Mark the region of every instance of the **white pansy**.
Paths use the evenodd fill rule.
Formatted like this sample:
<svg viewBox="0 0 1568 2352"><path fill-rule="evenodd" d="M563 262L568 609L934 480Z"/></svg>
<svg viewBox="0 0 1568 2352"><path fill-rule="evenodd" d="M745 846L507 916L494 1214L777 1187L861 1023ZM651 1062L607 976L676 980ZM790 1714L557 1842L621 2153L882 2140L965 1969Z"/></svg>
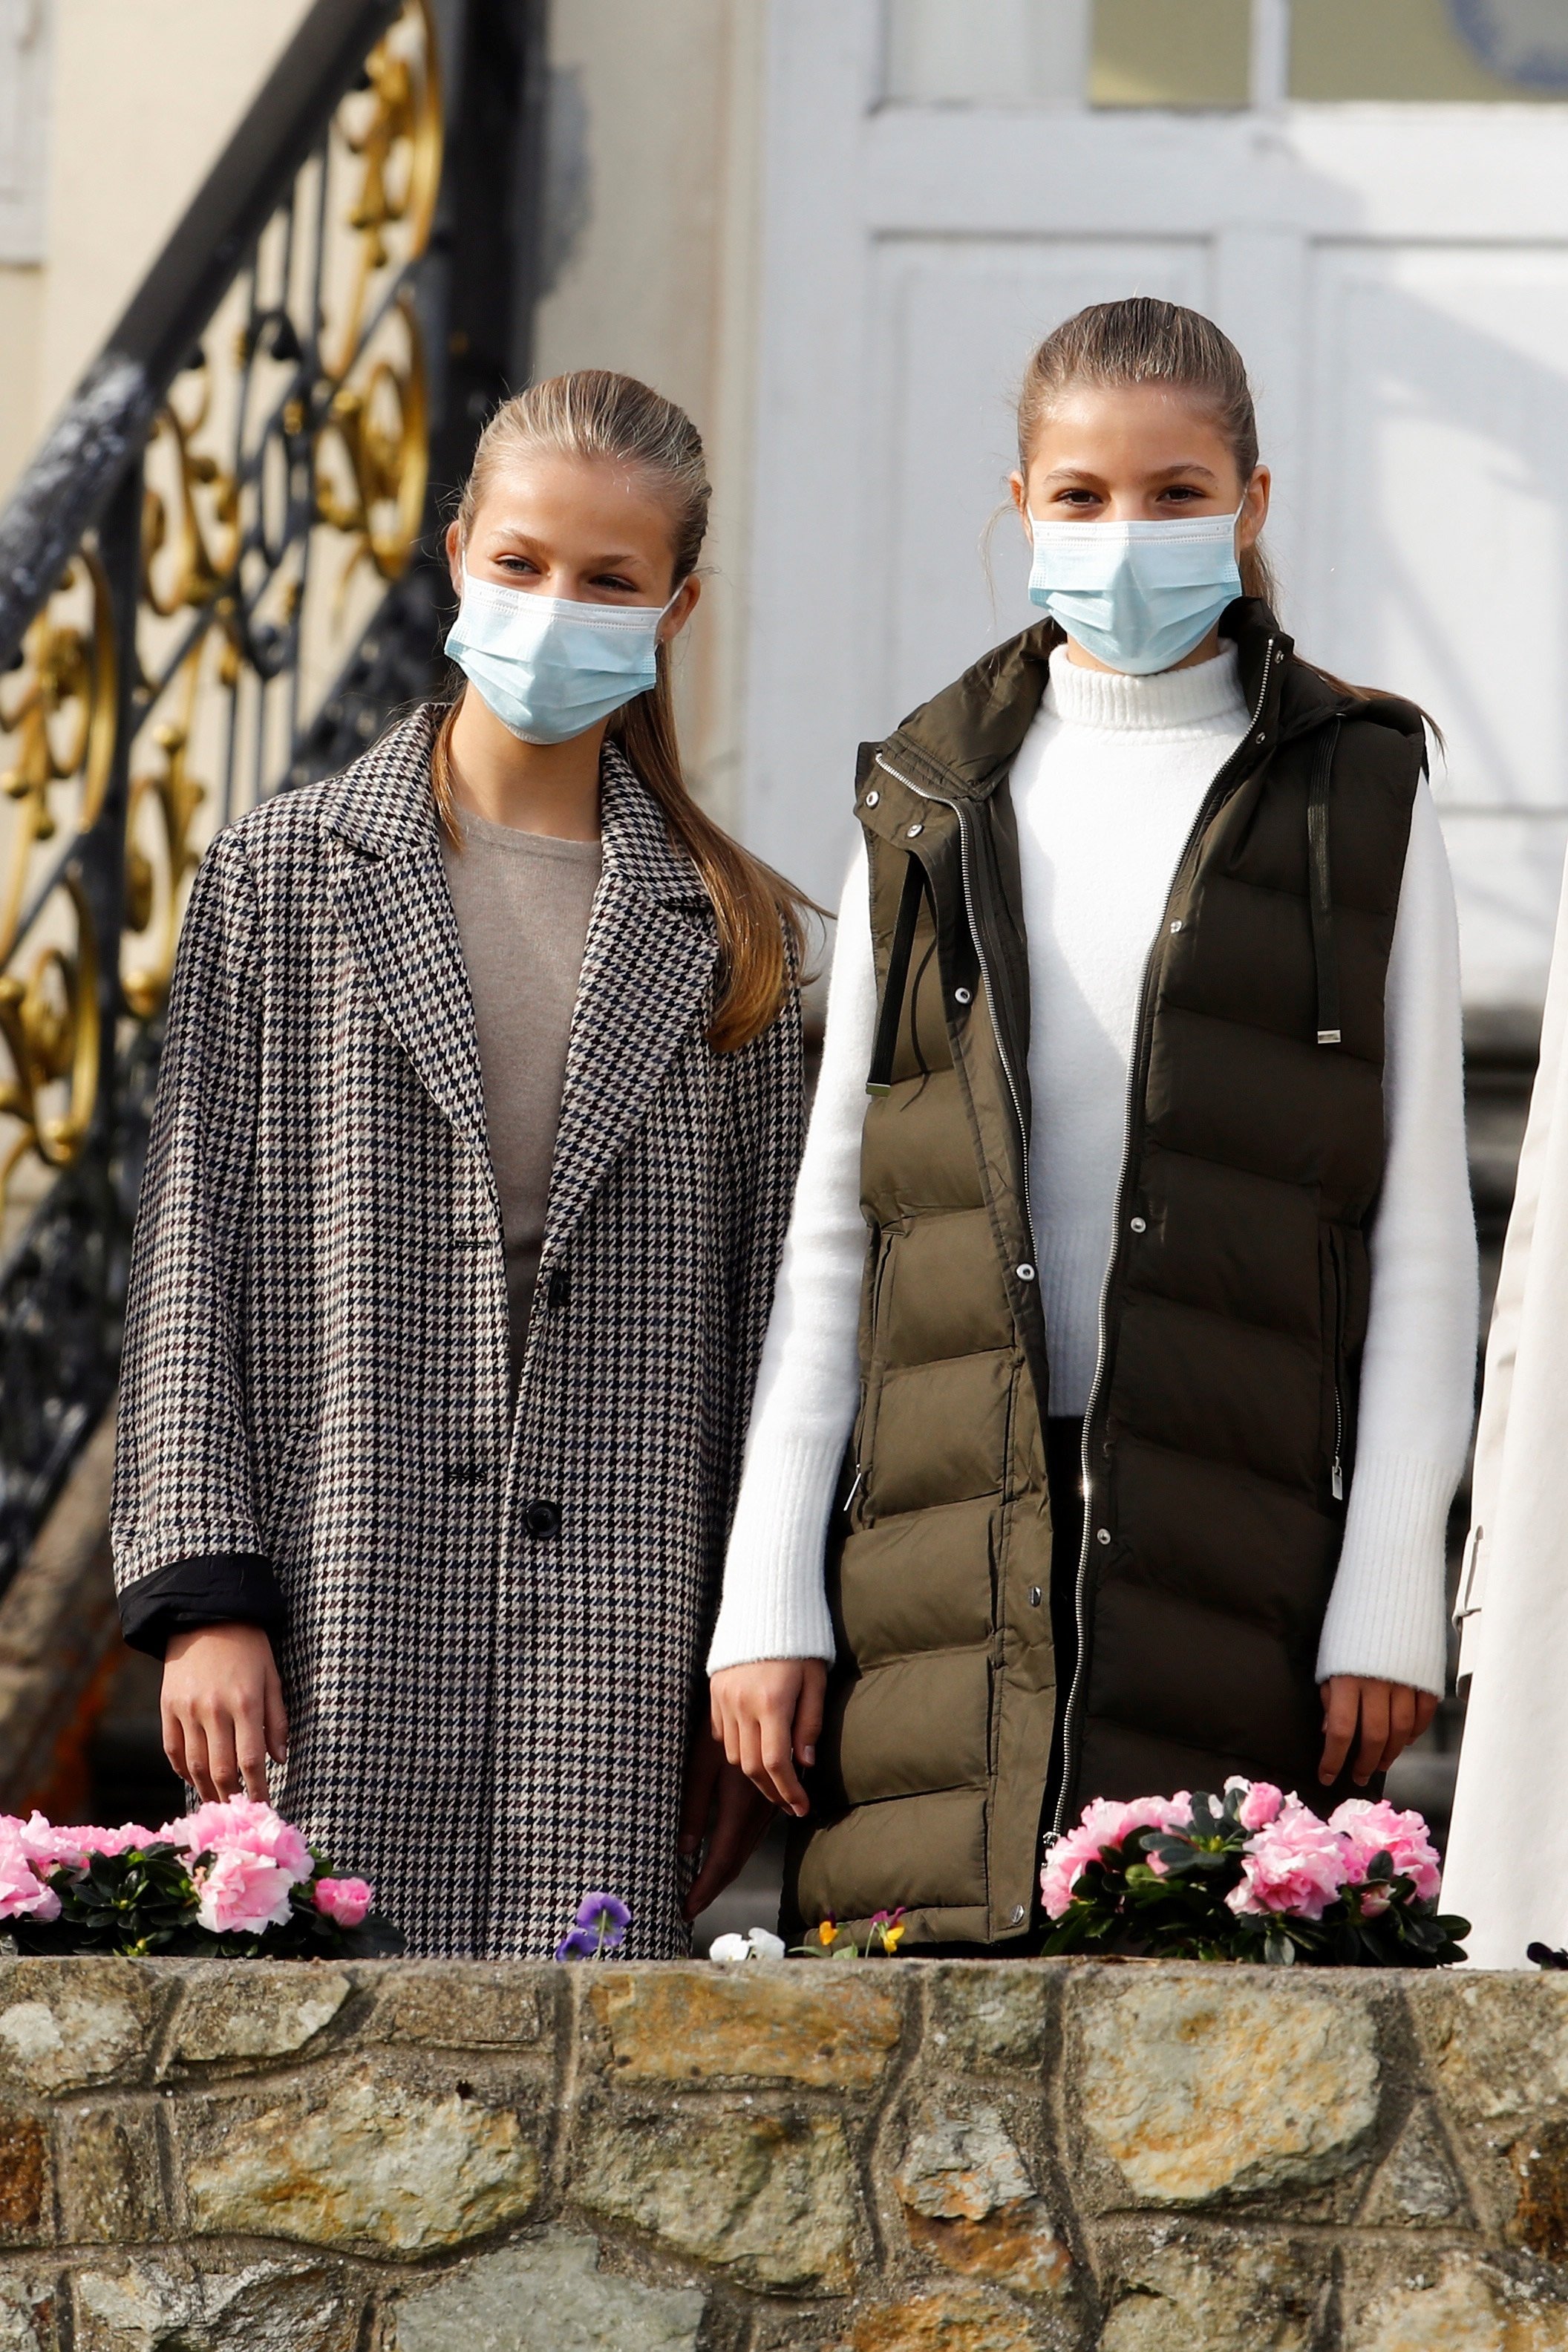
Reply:
<svg viewBox="0 0 1568 2352"><path fill-rule="evenodd" d="M747 1939L752 1955L760 1959L783 1959L786 1954L786 1946L783 1938L762 1927L752 1927Z"/></svg>
<svg viewBox="0 0 1568 2352"><path fill-rule="evenodd" d="M746 1938L735 1932L716 1937L710 1948L709 1957L711 1961L721 1964L744 1961L751 1957L751 1948Z"/></svg>

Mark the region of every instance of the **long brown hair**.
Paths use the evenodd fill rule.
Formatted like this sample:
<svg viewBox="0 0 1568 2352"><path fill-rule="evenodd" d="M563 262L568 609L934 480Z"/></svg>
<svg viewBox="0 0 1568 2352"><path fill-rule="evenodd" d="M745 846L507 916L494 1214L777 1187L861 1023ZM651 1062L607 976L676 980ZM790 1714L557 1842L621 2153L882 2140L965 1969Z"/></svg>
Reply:
<svg viewBox="0 0 1568 2352"><path fill-rule="evenodd" d="M1163 384L1188 396L1210 415L1226 442L1244 488L1258 464L1259 447L1254 401L1244 362L1235 344L1211 320L1193 310L1152 297L1134 297L1088 307L1062 322L1037 348L1028 364L1018 399L1017 429L1020 470L1026 477L1041 425L1068 389L1079 382L1115 388L1140 383ZM1277 607L1279 592L1275 574L1257 541L1237 558L1243 593ZM1310 663L1333 687L1361 701L1373 698L1378 690L1357 686ZM1444 740L1434 720L1422 713L1439 743Z"/></svg>
<svg viewBox="0 0 1568 2352"><path fill-rule="evenodd" d="M811 901L725 833L693 800L684 779L677 735L668 645L659 644L656 683L613 715L608 730L662 810L671 837L691 858L712 906L719 940L719 986L708 1038L715 1051L735 1051L770 1026L803 971ZM463 543L498 472L510 462L540 450L616 466L637 474L668 509L673 558L672 593L696 569L706 530L710 489L700 437L686 414L649 387L628 376L597 369L576 371L542 382L507 401L493 414L480 436L457 514ZM462 697L460 691L442 720L432 753L432 788L439 817L449 834L455 834L451 734Z"/></svg>

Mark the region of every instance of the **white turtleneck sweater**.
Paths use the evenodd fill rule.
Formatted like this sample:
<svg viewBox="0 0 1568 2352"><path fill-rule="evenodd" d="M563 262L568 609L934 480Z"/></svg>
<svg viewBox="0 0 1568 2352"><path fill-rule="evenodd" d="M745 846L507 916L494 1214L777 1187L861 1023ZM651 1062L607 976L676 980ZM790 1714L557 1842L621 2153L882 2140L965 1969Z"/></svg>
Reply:
<svg viewBox="0 0 1568 2352"><path fill-rule="evenodd" d="M1053 655L1049 686L1013 768L1031 990L1032 1209L1050 1360L1052 1413L1083 1414L1099 1352L1098 1318L1122 1154L1128 1076L1142 974L1181 851L1205 791L1247 724L1232 647L1205 665L1143 677L1092 671ZM1435 808L1425 783L1417 791L1386 988L1384 1182L1370 1242L1372 1298L1362 1370L1357 1454L1342 1555L1321 1640L1317 1674L1376 1676L1440 1693L1446 1667L1445 1530L1470 1429L1478 1311L1476 1246L1465 1150L1458 933L1451 882ZM821 1074L756 1393L709 1671L759 1658L834 1655L823 1569L831 1501L858 1399L857 1323L867 1233L859 1203L860 1137L877 1008L864 847L852 863L840 909Z"/></svg>

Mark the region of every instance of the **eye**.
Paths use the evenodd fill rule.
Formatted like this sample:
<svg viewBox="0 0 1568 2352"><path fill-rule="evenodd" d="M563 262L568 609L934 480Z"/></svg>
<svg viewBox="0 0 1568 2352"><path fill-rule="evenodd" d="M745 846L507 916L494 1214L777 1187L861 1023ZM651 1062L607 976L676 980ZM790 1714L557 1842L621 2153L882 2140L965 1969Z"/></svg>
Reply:
<svg viewBox="0 0 1568 2352"><path fill-rule="evenodd" d="M592 585L616 593L637 593L637 583L622 575L609 572L595 576Z"/></svg>
<svg viewBox="0 0 1568 2352"><path fill-rule="evenodd" d="M499 569L509 574L521 577L538 576L538 566L527 556L513 552L500 553L492 559Z"/></svg>
<svg viewBox="0 0 1568 2352"><path fill-rule="evenodd" d="M1055 495L1054 503L1083 510L1094 508L1103 503L1100 494L1086 487L1072 487L1060 489Z"/></svg>

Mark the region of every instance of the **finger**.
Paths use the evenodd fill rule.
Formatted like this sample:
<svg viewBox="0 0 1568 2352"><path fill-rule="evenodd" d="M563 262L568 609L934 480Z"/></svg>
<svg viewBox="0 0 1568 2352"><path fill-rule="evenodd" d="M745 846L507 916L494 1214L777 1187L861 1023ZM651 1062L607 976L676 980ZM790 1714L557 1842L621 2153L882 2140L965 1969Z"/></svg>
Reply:
<svg viewBox="0 0 1568 2352"><path fill-rule="evenodd" d="M1390 1692L1387 1685L1373 1683L1363 1685L1361 1702L1361 1736L1352 1767L1352 1777L1358 1786L1363 1786L1379 1768L1382 1756L1388 1741L1390 1715Z"/></svg>
<svg viewBox="0 0 1568 2352"><path fill-rule="evenodd" d="M170 1767L182 1782L190 1785L190 1774L187 1761L184 1725L177 1712L165 1701L161 1709L162 1733L163 1750Z"/></svg>
<svg viewBox="0 0 1568 2352"><path fill-rule="evenodd" d="M189 1782L203 1801L214 1801L217 1792L209 1770L205 1729L198 1717L193 1714L184 1719L184 1728Z"/></svg>
<svg viewBox="0 0 1568 2352"><path fill-rule="evenodd" d="M808 1768L815 1765L816 1744L822 1729L826 1685L826 1674L819 1662L808 1662L795 1711L793 1733L794 1754L802 1767Z"/></svg>
<svg viewBox="0 0 1568 2352"><path fill-rule="evenodd" d="M1354 1683L1344 1677L1333 1677L1324 1687L1325 1710L1324 1720L1325 1742L1320 1766L1320 1780L1324 1786L1331 1785L1341 1775L1355 1733L1359 1709L1359 1693Z"/></svg>
<svg viewBox="0 0 1568 2352"><path fill-rule="evenodd" d="M757 1717L750 1715L740 1726L740 1764L748 1780L768 1798L770 1802L783 1809L785 1804L763 1759L764 1724Z"/></svg>
<svg viewBox="0 0 1568 2352"><path fill-rule="evenodd" d="M216 1796L222 1800L240 1793L242 1788L236 1748L234 1721L227 1710L215 1706L212 1712L201 1719L205 1744L206 1769Z"/></svg>
<svg viewBox="0 0 1568 2352"><path fill-rule="evenodd" d="M264 1726L267 1748L273 1760L281 1765L287 1761L289 1733L288 1717L280 1677L275 1664L268 1665L264 1686Z"/></svg>
<svg viewBox="0 0 1568 2352"><path fill-rule="evenodd" d="M1416 1719L1415 1695L1410 1686L1395 1685L1390 1696L1388 1735L1377 1769L1386 1773L1414 1738Z"/></svg>
<svg viewBox="0 0 1568 2352"><path fill-rule="evenodd" d="M1433 1694L1418 1691L1415 1695L1416 1705L1415 1715L1415 1738L1421 1738L1430 1727L1436 1716L1440 1703L1438 1696Z"/></svg>
<svg viewBox="0 0 1568 2352"><path fill-rule="evenodd" d="M783 1804L795 1816L803 1818L809 1809L806 1794L795 1772L792 1752L790 1723L775 1715L770 1717L764 1727L763 1745L763 1765Z"/></svg>
<svg viewBox="0 0 1568 2352"><path fill-rule="evenodd" d="M254 1801L266 1802L268 1795L267 1757L264 1721L259 1706L250 1704L237 1711L234 1723L237 1769L244 1793Z"/></svg>

